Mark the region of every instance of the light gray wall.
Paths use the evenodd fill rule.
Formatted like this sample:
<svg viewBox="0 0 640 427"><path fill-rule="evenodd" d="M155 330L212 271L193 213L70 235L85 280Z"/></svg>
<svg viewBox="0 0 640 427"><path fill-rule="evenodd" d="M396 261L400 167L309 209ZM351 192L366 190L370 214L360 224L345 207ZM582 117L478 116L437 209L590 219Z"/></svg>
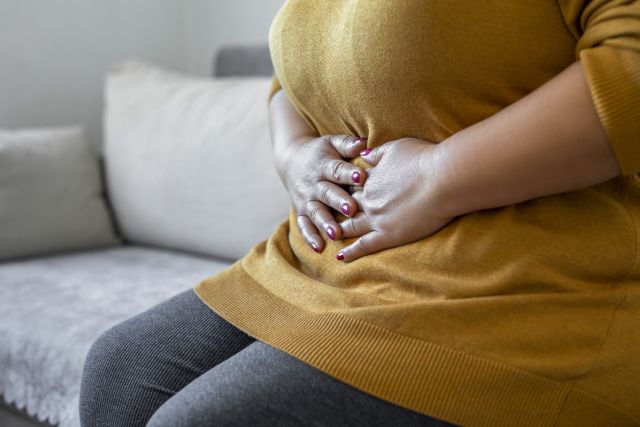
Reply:
<svg viewBox="0 0 640 427"><path fill-rule="evenodd" d="M232 43L268 43L268 31L273 18L284 3L284 0L189 0L186 4L189 9L187 15L187 26L189 69L196 74L206 75L210 72L212 61L212 52L216 52L219 46Z"/></svg>
<svg viewBox="0 0 640 427"><path fill-rule="evenodd" d="M101 137L102 84L105 72L112 63L126 57L137 56L168 67L183 69L187 60L184 44L185 34L185 13L179 0L0 0L0 127L40 126L78 123L86 126L92 142L97 144Z"/></svg>
<svg viewBox="0 0 640 427"><path fill-rule="evenodd" d="M85 126L93 143L98 147L102 139L101 120L103 104L102 94L104 75L112 63L126 58L137 57L171 69L209 75L213 53L220 45L230 43L267 43L270 23L284 0L0 0L0 127L16 128L21 127L80 124Z"/></svg>

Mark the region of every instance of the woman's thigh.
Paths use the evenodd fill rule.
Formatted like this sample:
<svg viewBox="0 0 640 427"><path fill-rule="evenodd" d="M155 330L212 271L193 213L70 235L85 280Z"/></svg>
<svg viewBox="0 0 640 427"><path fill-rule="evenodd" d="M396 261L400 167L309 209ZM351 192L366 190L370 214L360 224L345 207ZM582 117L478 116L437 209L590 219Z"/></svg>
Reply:
<svg viewBox="0 0 640 427"><path fill-rule="evenodd" d="M351 427L400 426L451 426L446 423L406 409L375 397L348 385L263 342L256 341L244 349L199 377L164 403L152 417L146 427L194 427L225 426L278 427L301 426L347 426Z"/></svg>
<svg viewBox="0 0 640 427"><path fill-rule="evenodd" d="M85 360L80 395L80 416L82 425L88 427L144 426L159 406L193 380L249 345L255 340L224 320L203 303L192 289L181 293L109 329L94 342Z"/></svg>

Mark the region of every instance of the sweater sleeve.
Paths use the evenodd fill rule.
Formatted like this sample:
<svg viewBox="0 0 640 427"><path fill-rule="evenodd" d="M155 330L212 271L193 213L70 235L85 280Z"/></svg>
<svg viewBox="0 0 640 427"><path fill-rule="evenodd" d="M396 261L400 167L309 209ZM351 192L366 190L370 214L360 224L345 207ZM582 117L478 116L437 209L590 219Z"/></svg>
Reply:
<svg viewBox="0 0 640 427"><path fill-rule="evenodd" d="M271 86L267 99L267 104L269 104L270 103L272 98L278 90L282 89L282 87L275 73L273 74Z"/></svg>
<svg viewBox="0 0 640 427"><path fill-rule="evenodd" d="M593 102L623 175L632 175L640 171L640 0L557 0L568 28L577 39L576 55L583 67Z"/></svg>

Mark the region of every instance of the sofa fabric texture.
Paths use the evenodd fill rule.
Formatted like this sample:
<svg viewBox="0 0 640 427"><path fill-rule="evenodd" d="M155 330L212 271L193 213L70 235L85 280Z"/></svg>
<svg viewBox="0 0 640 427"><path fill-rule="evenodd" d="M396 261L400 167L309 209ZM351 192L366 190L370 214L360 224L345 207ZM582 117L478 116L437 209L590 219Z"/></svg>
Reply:
<svg viewBox="0 0 640 427"><path fill-rule="evenodd" d="M118 243L105 202L97 157L80 127L35 128L14 130L0 129L0 260L61 251L84 249L113 245Z"/></svg>
<svg viewBox="0 0 640 427"><path fill-rule="evenodd" d="M213 65L214 75L216 77L259 76L271 77L274 72L269 49L267 45L258 45L254 46L225 46L220 49L217 54Z"/></svg>
<svg viewBox="0 0 640 427"><path fill-rule="evenodd" d="M275 170L271 148L266 101L271 82L269 77L210 79L180 75L137 61L127 61L114 66L107 78L105 126L105 163L110 197L121 232L128 241L175 248L230 259L240 258L256 243L266 238L288 214L288 196Z"/></svg>
<svg viewBox="0 0 640 427"><path fill-rule="evenodd" d="M0 311L2 318L0 325L0 393L7 402L13 404L42 421L46 420L61 427L79 427L78 412L78 396L83 362L92 342L106 329L180 292L191 288L201 279L228 266L228 261L209 259L178 252L148 247L122 246L65 254L9 261L0 265Z"/></svg>

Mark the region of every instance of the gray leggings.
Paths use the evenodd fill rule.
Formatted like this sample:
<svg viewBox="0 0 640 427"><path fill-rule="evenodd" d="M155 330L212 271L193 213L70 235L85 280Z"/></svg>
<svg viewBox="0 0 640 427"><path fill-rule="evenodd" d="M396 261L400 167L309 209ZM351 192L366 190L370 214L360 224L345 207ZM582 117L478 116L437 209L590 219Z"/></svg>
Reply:
<svg viewBox="0 0 640 427"><path fill-rule="evenodd" d="M377 398L342 382L265 343L254 339L224 320L204 304L191 289L179 294L156 306L113 327L100 336L92 346L85 362L80 395L80 419L83 427L125 427L276 426L451 426L446 423Z"/></svg>

